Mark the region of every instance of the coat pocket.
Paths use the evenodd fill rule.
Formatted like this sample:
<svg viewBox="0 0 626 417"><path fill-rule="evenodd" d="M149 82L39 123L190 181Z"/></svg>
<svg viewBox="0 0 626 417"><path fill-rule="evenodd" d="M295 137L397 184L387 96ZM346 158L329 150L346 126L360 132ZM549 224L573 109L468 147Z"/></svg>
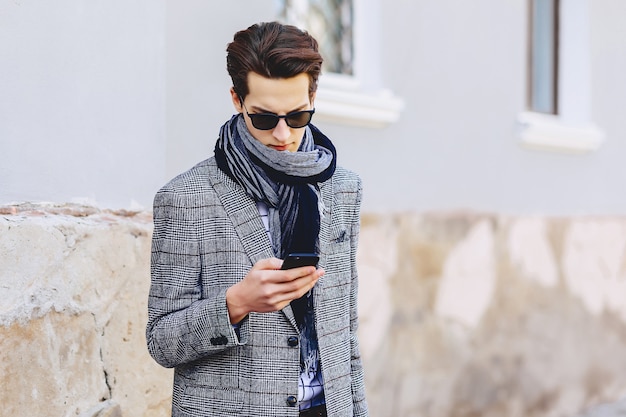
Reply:
<svg viewBox="0 0 626 417"><path fill-rule="evenodd" d="M242 409L244 404L244 393L242 390L208 386L187 386L182 397L180 405L182 409L187 410L192 413L198 413L203 416L209 411L213 412L217 415L222 416L238 416Z"/></svg>

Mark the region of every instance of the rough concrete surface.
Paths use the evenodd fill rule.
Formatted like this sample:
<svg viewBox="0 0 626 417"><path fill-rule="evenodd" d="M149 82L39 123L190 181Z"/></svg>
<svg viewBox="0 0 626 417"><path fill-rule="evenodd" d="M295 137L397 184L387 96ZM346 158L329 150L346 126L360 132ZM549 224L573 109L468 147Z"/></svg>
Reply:
<svg viewBox="0 0 626 417"><path fill-rule="evenodd" d="M147 213L108 212L82 206L19 206L0 210L0 386L1 415L22 416L165 416L169 410L168 400L171 388L171 371L162 369L152 361L145 348L146 301L149 282L149 262L151 219Z"/></svg>
<svg viewBox="0 0 626 417"><path fill-rule="evenodd" d="M510 217L464 212L393 215L364 215L359 256L362 353L366 362L366 381L372 415L382 417L404 416L409 417L501 417L571 417L587 410L585 416L611 416L618 405L606 406L606 414L597 414L592 406L621 399L626 390L626 218L566 218Z"/></svg>
<svg viewBox="0 0 626 417"><path fill-rule="evenodd" d="M624 399L613 403L604 404L592 407L585 412L575 417L626 417L626 399Z"/></svg>

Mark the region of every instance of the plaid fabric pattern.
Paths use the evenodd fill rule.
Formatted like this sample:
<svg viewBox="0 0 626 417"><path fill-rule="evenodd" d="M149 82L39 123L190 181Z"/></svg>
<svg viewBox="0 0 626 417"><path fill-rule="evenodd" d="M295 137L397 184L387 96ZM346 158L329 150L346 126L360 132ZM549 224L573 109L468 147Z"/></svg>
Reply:
<svg viewBox="0 0 626 417"><path fill-rule="evenodd" d="M160 365L175 368L172 415L176 417L211 416L298 416L298 405L291 400L297 397L300 372L300 352L298 346L290 346L288 339L299 334L290 306L273 313L251 313L241 324L238 338L230 323L225 300L226 289L242 279L256 261L273 256L271 244L255 203L229 178L218 169L214 160L210 158L172 180L157 193L154 202L154 226L147 328L146 333L149 352ZM320 265L327 271L314 288L314 305L328 416L368 416L357 336L357 286L356 251L359 229L359 213L362 193L360 178L348 171L338 167L332 178L320 185L325 207L320 233Z"/></svg>

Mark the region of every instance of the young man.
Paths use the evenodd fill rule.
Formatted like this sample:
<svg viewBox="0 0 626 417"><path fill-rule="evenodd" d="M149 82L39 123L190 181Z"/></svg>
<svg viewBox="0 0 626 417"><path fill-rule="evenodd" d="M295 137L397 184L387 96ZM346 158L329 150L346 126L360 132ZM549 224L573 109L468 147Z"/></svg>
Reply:
<svg viewBox="0 0 626 417"><path fill-rule="evenodd" d="M322 61L315 39L297 28L273 22L255 25L237 33L227 49L227 67L233 82L231 97L238 114L222 126L213 156L172 180L157 193L154 203L154 225L147 344L152 357L164 367L175 367L172 416L367 416L362 368L357 339L357 275L355 259L359 229L361 182L355 174L336 166L336 152L332 142L310 123ZM310 265L281 271L283 259L291 252L318 252L319 268Z"/></svg>

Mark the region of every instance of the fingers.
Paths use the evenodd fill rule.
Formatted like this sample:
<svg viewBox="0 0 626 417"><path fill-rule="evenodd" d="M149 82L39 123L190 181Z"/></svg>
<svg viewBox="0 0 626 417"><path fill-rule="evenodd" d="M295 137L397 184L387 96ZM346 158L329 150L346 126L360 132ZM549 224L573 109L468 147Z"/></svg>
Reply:
<svg viewBox="0 0 626 417"><path fill-rule="evenodd" d="M299 282L294 286L292 291L284 292L280 294L276 294L276 298L273 304L275 308L271 310L280 310L288 305L292 301L296 299L300 298L310 291L315 285L319 279L319 274L314 274L312 275L307 275L298 279ZM314 275L316 277L313 279L307 279ZM284 288L288 285L284 283L283 288Z"/></svg>
<svg viewBox="0 0 626 417"><path fill-rule="evenodd" d="M230 293L230 299L226 302L232 304L233 315L241 310L246 313L251 312L268 312L280 310L293 300L299 298L311 290L324 273L323 269L317 269L312 266L307 266L285 270L281 270L282 260L275 258L259 260L249 272L243 280L234 286ZM239 304L244 307L239 308Z"/></svg>
<svg viewBox="0 0 626 417"><path fill-rule="evenodd" d="M304 267L300 268L295 268L292 270L293 274L298 274L292 281L287 281L282 285L285 289L284 296L288 298L290 301L294 299L299 298L313 288L317 282L324 274L324 269L316 269L313 267ZM297 270L303 270L299 274Z"/></svg>
<svg viewBox="0 0 626 417"><path fill-rule="evenodd" d="M275 258L270 258L262 259L255 263L255 264L252 269L259 270L278 270L281 268L282 264L282 260L279 259L274 257Z"/></svg>
<svg viewBox="0 0 626 417"><path fill-rule="evenodd" d="M258 261L253 267L251 271L263 281L269 283L287 283L316 273L316 268L312 266L307 266L295 268L287 270L281 270L283 261L277 258L266 258Z"/></svg>
<svg viewBox="0 0 626 417"><path fill-rule="evenodd" d="M311 275L316 275L316 268L312 266L303 266L305 267L300 267L286 270L282 270L283 274L280 274L283 278L285 282L292 281Z"/></svg>
<svg viewBox="0 0 626 417"><path fill-rule="evenodd" d="M324 273L323 269L317 270L313 267L302 267L287 271L274 271L277 276L272 284L264 286L264 293L260 298L264 300L267 310L264 311L274 311L282 309L293 300L301 297L314 287L318 280Z"/></svg>

